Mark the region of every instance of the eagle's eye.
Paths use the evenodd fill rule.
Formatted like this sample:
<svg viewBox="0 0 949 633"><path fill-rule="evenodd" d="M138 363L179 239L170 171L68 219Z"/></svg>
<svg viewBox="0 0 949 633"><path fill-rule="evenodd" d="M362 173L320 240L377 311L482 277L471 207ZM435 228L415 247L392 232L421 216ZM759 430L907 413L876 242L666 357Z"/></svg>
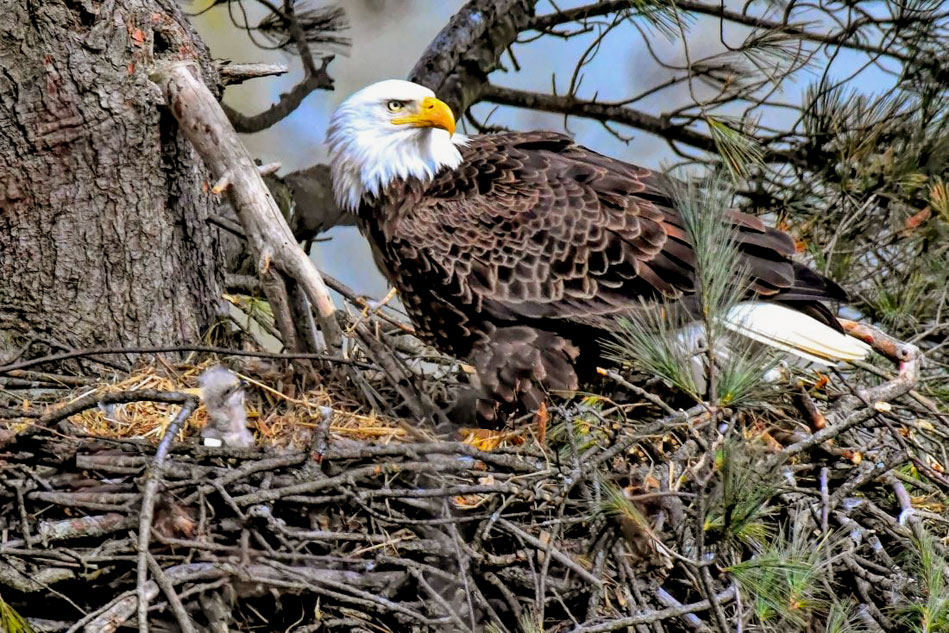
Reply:
<svg viewBox="0 0 949 633"><path fill-rule="evenodd" d="M389 100L387 103L387 109L391 112L395 113L401 111L405 106L405 102L398 100Z"/></svg>

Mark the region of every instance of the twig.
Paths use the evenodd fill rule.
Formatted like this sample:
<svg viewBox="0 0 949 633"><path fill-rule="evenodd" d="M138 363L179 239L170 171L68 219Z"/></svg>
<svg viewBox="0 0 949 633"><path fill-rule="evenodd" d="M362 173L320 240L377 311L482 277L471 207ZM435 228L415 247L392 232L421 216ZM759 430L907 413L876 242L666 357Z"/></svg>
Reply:
<svg viewBox="0 0 949 633"><path fill-rule="evenodd" d="M481 100L498 104L584 117L599 121L613 121L658 135L667 140L683 143L708 152L715 152L717 147L713 138L695 131L688 126L673 123L668 115L659 117L620 105L579 99L571 95L554 95L537 92L533 92L488 84L481 93Z"/></svg>
<svg viewBox="0 0 949 633"><path fill-rule="evenodd" d="M636 385L632 384L615 371L609 370L601 370L605 375L625 388L662 409L667 415L675 415L678 413L660 398L654 394Z"/></svg>
<svg viewBox="0 0 949 633"><path fill-rule="evenodd" d="M550 546L549 551L550 556L576 573L588 582L592 584L598 589L602 587L602 581L584 568L571 558L557 549ZM543 552L547 552L549 546L542 541L524 531L506 519L500 519L497 523L498 526Z"/></svg>
<svg viewBox="0 0 949 633"><path fill-rule="evenodd" d="M614 619L608 622L597 625L582 625L571 630L570 633L604 633L618 630L640 624L646 624L684 615L709 610L713 604L707 599L698 602L637 615ZM734 600L738 592L734 586L714 596L719 603L724 604Z"/></svg>
<svg viewBox="0 0 949 633"><path fill-rule="evenodd" d="M324 361L371 369L372 365L351 359L341 358L329 354L311 353L282 353L236 349L202 345L183 345L155 347L113 347L87 348L60 353L0 366L0 374L19 369L76 358L99 355L156 354L190 352L211 353L215 354L289 360L298 359L307 359Z"/></svg>
<svg viewBox="0 0 949 633"><path fill-rule="evenodd" d="M133 590L121 595L109 603L106 607L73 625L66 633L72 633L82 626L84 633L113 633L136 612L138 600L138 590ZM165 576L173 585L200 580L209 580L228 575L226 570L213 563L192 563L180 565L164 570ZM154 581L148 581L145 588L145 595L149 600L158 595L159 587Z"/></svg>
<svg viewBox="0 0 949 633"><path fill-rule="evenodd" d="M664 589L660 587L655 590L656 599L664 606L672 608L681 608L683 605ZM682 614L682 620L695 631L700 631L706 628L703 622L691 612ZM736 591L736 597L738 595Z"/></svg>
<svg viewBox="0 0 949 633"><path fill-rule="evenodd" d="M92 538L116 532L134 525L134 521L123 513L112 512L100 515L88 516L65 520L39 522L38 535L44 543L75 538Z"/></svg>
<svg viewBox="0 0 949 633"><path fill-rule="evenodd" d="M146 556L148 567L157 584L164 594L174 614L182 633L197 633L192 621L174 588L162 569L150 552L146 551ZM147 605L147 599L143 600L143 593L139 593L139 614L143 604Z"/></svg>
<svg viewBox="0 0 949 633"><path fill-rule="evenodd" d="M148 578L148 554L155 504L159 487L163 481L165 461L175 436L198 404L196 398L189 396L183 403L181 409L167 428L157 449L152 467L146 474L139 525L138 542L137 589L138 602L137 607L139 632L148 633L149 628L147 615L149 597L147 588Z"/></svg>
<svg viewBox="0 0 949 633"><path fill-rule="evenodd" d="M38 419L35 424L40 427L50 425L89 409L97 407L101 404L123 404L144 401L183 405L195 402L195 397L188 394L147 389L109 393L96 393L80 398L49 413Z"/></svg>
<svg viewBox="0 0 949 633"><path fill-rule="evenodd" d="M898 375L893 379L863 392L860 397L850 396L843 397L825 416L829 424L809 437L787 447L776 457L780 459L786 459L837 436L874 415L874 409L855 410L862 404L861 400L871 402L892 400L907 393L915 387L919 378L920 362L919 351L917 346L900 342L879 330L867 325L841 319L841 324L845 331L868 344L874 349L900 365Z"/></svg>

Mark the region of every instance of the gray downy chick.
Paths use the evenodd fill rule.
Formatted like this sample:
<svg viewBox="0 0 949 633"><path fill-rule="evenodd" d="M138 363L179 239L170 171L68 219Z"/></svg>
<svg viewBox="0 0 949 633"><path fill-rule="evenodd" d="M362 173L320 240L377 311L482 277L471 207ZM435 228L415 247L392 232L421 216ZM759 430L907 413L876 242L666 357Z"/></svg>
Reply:
<svg viewBox="0 0 949 633"><path fill-rule="evenodd" d="M208 422L201 434L206 446L250 447L254 445L253 436L246 427L247 420L244 402L244 389L241 381L235 374L220 366L215 366L205 371L199 378L201 397L207 412Z"/></svg>

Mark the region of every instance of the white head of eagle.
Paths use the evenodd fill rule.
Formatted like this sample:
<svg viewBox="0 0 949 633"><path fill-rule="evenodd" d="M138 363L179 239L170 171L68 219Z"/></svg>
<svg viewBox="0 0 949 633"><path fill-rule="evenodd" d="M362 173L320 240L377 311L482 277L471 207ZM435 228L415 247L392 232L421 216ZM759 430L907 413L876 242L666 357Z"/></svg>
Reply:
<svg viewBox="0 0 949 633"><path fill-rule="evenodd" d="M449 106L435 97L431 89L404 80L386 80L368 86L350 96L335 111L330 121L327 135L335 200L346 211L356 211L364 195L376 196L394 179L410 179L429 180L443 168L455 169L463 161L457 147L467 142L463 136L454 134L455 120Z"/></svg>

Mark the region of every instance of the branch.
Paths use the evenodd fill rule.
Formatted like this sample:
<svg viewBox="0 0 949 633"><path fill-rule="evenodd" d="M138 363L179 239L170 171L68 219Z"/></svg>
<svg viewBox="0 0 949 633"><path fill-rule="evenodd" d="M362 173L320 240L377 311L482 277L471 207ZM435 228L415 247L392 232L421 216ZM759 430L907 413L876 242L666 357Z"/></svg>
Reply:
<svg viewBox="0 0 949 633"><path fill-rule="evenodd" d="M160 566L152 554L146 552L146 561L149 569L154 577L157 584L165 595L182 633L196 633L196 629L179 596L175 590L173 585L169 580ZM139 610L142 611L142 605L148 603L139 599ZM144 631L140 625L139 631Z"/></svg>
<svg viewBox="0 0 949 633"><path fill-rule="evenodd" d="M589 583L598 588L603 587L603 582L584 568L571 557L539 539L527 533L507 519L498 519L497 525L515 537L522 540L540 551L547 553L553 558L577 574Z"/></svg>
<svg viewBox="0 0 949 633"><path fill-rule="evenodd" d="M151 77L161 89L182 130L208 165L215 179L228 178L231 183L228 192L260 270L266 271L271 265L300 284L310 302L315 306L320 317L322 331L330 349L338 349L341 339L341 333L335 319L335 308L323 279L310 258L302 251L246 149L237 136L216 99L202 82L194 75L193 67L186 63L174 63L155 72Z"/></svg>
<svg viewBox="0 0 949 633"><path fill-rule="evenodd" d="M329 165L318 164L308 168L288 174L283 178L267 180L272 189L286 187L294 202L292 215L289 220L291 228L298 241L310 239L335 226L355 225L355 215L339 208L334 199Z"/></svg>
<svg viewBox="0 0 949 633"><path fill-rule="evenodd" d="M53 424L89 409L108 404L122 404L145 401L168 404L187 405L195 398L188 394L177 392L171 392L148 389L107 393L93 393L77 399L43 415L38 419L30 422L30 426L19 433L19 437L26 437L38 431L47 430Z"/></svg>
<svg viewBox="0 0 949 633"><path fill-rule="evenodd" d="M94 619L88 622L83 629L84 633L112 633L121 627L137 610L139 592L133 591L127 593L103 611L95 614ZM165 576L172 585L227 576L228 572L221 569L219 564L205 562L178 565L165 570ZM148 581L144 588L144 595L149 600L153 599L159 594L159 585L154 581Z"/></svg>
<svg viewBox="0 0 949 633"><path fill-rule="evenodd" d="M805 40L829 46L838 46L871 54L888 56L903 63L918 63L919 60L891 48L885 48L861 43L854 38L855 31L866 23L853 22L844 30L831 34L814 33L801 26L766 19L726 9L722 6L706 4L689 0L675 2L675 9L717 17L739 24L755 28L777 31ZM631 4L628 0L605 0L593 5L588 5L535 17L530 23L530 29L545 31L562 24L605 15L630 8Z"/></svg>
<svg viewBox="0 0 949 633"><path fill-rule="evenodd" d="M315 353L283 353L247 350L201 345L176 345L159 347L133 347L129 348L117 347L86 348L39 357L6 365L0 367L0 374L4 374L24 368L71 359L103 355L148 354L157 354L191 352L285 360L302 359L325 361L340 364L372 369L372 365L349 358L339 358L325 354Z"/></svg>
<svg viewBox="0 0 949 633"><path fill-rule="evenodd" d="M318 89L332 90L334 84L326 69L329 62L335 57L331 55L323 58L320 66L315 69L314 74L309 74L288 92L281 94L280 100L265 111L255 115L245 115L228 106L223 106L224 111L237 133L254 133L269 128L296 110L305 98L312 92Z"/></svg>
<svg viewBox="0 0 949 633"><path fill-rule="evenodd" d="M875 413L874 405L893 400L910 392L915 387L919 380L921 357L918 347L908 343L904 343L871 326L844 319L839 319L844 331L870 345L874 350L897 364L899 368L898 375L891 380L859 392L860 396L843 396L826 415L827 425L812 435L787 447L775 455L774 464L807 450L837 436L871 417ZM862 405L868 405L862 410L856 410Z"/></svg>
<svg viewBox="0 0 949 633"><path fill-rule="evenodd" d="M410 72L409 80L429 87L443 100L449 104L459 119L472 103L478 102L482 90L487 84L488 75L499 67L500 56L515 40L520 32L528 28L537 0L470 0L437 35Z"/></svg>
<svg viewBox="0 0 949 633"><path fill-rule="evenodd" d="M897 376L879 385L868 388L863 393L864 398L872 402L888 402L908 393L915 388L919 381L922 359L920 350L916 345L900 341L873 326L844 319L839 319L844 331L868 344L876 351L896 364L898 368ZM847 409L840 403L835 411L839 414L839 409ZM857 401L851 409L859 405Z"/></svg>
<svg viewBox="0 0 949 633"><path fill-rule="evenodd" d="M329 63L334 59L333 54L322 58L320 66L315 66L306 31L301 23L301 17L296 14L293 1L284 0L282 10L269 0L257 0L271 11L271 16L257 27L262 29L268 21L272 22L269 29L278 31L286 27L287 43L292 40L303 65L304 78L288 92L281 94L280 100L265 111L256 115L246 116L226 106L224 108L236 131L240 133L254 133L270 127L292 113L310 93L318 89L333 90L333 81L326 69ZM328 22L320 21L317 29L337 30L344 27L340 21L342 17L342 10L337 11L331 10L332 16L328 16Z"/></svg>
<svg viewBox="0 0 949 633"><path fill-rule="evenodd" d="M711 137L694 131L685 126L673 124L666 118L658 117L613 104L581 100L569 95L554 95L530 92L487 84L482 92L480 99L498 104L537 110L585 117L604 122L611 121L630 126L662 137L670 141L683 143L708 152L717 152L716 145Z"/></svg>
<svg viewBox="0 0 949 633"><path fill-rule="evenodd" d="M149 547L155 507L160 487L164 481L165 462L175 436L198 405L197 399L192 397L184 403L172 422L168 425L156 451L152 466L146 472L139 518L139 530L137 544L137 602L138 628L141 633L149 633L148 615L148 607L150 599L148 578L150 553ZM156 583L162 588L170 602L183 633L195 633L193 624L185 612L171 584L161 571L156 562L152 568ZM157 568L158 574L154 573Z"/></svg>

